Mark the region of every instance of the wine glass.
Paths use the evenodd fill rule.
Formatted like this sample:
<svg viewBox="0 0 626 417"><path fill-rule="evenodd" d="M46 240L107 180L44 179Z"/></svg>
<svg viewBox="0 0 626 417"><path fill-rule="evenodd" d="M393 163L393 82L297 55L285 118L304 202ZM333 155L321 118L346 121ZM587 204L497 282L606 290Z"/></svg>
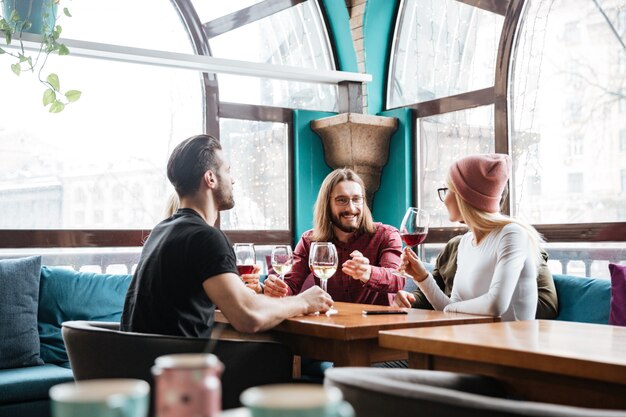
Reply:
<svg viewBox="0 0 626 417"><path fill-rule="evenodd" d="M336 248L334 244L330 242L316 242L311 245L309 260L309 265L313 272L320 280L320 287L327 292L327 281L336 273L338 265L338 257ZM330 309L326 314L336 314L338 310Z"/></svg>
<svg viewBox="0 0 626 417"><path fill-rule="evenodd" d="M429 221L429 216L428 212L422 209L414 207L409 207L405 214L400 227L400 236L405 245L411 247L416 247L426 239L428 231ZM412 276L404 272L394 271L394 275L408 279L412 279Z"/></svg>
<svg viewBox="0 0 626 417"><path fill-rule="evenodd" d="M277 245L272 249L271 258L271 262L273 270L278 273L281 280L284 280L284 275L288 273L291 269L293 264L293 256L291 248L289 245Z"/></svg>
<svg viewBox="0 0 626 417"><path fill-rule="evenodd" d="M252 273L256 264L256 258L255 251L253 243L236 243L233 247L235 254L236 258L236 262L237 268L239 275L248 274Z"/></svg>

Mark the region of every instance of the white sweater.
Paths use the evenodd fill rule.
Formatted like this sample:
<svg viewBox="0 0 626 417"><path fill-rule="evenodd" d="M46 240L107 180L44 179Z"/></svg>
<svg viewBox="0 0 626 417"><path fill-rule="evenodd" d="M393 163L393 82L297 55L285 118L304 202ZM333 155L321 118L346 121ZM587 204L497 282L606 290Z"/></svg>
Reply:
<svg viewBox="0 0 626 417"><path fill-rule="evenodd" d="M444 311L495 316L500 316L503 321L530 320L535 318L537 303L537 260L527 232L519 225L512 223L485 236L478 246L473 243L474 236L472 232L468 232L461 239L458 250L457 267L451 297L447 297L440 289L431 274L418 285L435 309Z"/></svg>

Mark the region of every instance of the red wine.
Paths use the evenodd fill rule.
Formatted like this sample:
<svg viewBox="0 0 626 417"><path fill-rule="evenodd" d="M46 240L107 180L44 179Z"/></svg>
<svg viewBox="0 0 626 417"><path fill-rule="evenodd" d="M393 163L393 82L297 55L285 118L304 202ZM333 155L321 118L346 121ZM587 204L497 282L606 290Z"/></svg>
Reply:
<svg viewBox="0 0 626 417"><path fill-rule="evenodd" d="M427 236L427 232L421 232L417 233L407 233L401 234L401 238L404 243L408 246L411 247L416 246L420 244L425 240Z"/></svg>
<svg viewBox="0 0 626 417"><path fill-rule="evenodd" d="M251 274L252 273L254 269L254 265L237 265L237 268L239 275L247 274Z"/></svg>

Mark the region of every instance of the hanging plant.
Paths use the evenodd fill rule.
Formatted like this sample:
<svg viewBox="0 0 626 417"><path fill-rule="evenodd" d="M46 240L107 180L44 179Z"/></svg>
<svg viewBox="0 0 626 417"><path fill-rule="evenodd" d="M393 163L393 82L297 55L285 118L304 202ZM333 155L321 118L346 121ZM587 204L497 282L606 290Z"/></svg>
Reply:
<svg viewBox="0 0 626 417"><path fill-rule="evenodd" d="M43 96L43 106L49 106L49 111L53 113L61 112L68 104L76 101L81 97L81 92L77 90L69 90L64 93L62 92L59 78L56 73L51 73L44 77L43 72L48 57L52 52L61 55L69 55L68 47L58 41L63 28L57 23L57 7L60 0L1 0L2 6L2 17L0 21L0 30L6 45L0 45L0 54L8 54L16 60L10 67L15 76L19 76L24 72L30 72L36 75L45 88ZM41 35L41 43L38 49L31 53L26 50L22 38L23 33L32 33ZM67 8L63 8L63 13L68 19L71 15ZM19 41L15 47L7 48L15 40Z"/></svg>

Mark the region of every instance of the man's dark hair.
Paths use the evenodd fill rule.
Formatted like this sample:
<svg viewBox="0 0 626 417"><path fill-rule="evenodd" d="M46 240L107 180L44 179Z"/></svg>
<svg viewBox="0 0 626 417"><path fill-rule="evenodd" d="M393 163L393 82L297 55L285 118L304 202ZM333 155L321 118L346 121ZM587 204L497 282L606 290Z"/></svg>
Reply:
<svg viewBox="0 0 626 417"><path fill-rule="evenodd" d="M223 149L217 139L209 135L202 134L190 137L179 144L173 151L169 159L167 166L167 177L174 187L179 197L187 196L193 194L198 190L201 178L207 170L212 170L216 175L220 162L216 155L216 150Z"/></svg>

